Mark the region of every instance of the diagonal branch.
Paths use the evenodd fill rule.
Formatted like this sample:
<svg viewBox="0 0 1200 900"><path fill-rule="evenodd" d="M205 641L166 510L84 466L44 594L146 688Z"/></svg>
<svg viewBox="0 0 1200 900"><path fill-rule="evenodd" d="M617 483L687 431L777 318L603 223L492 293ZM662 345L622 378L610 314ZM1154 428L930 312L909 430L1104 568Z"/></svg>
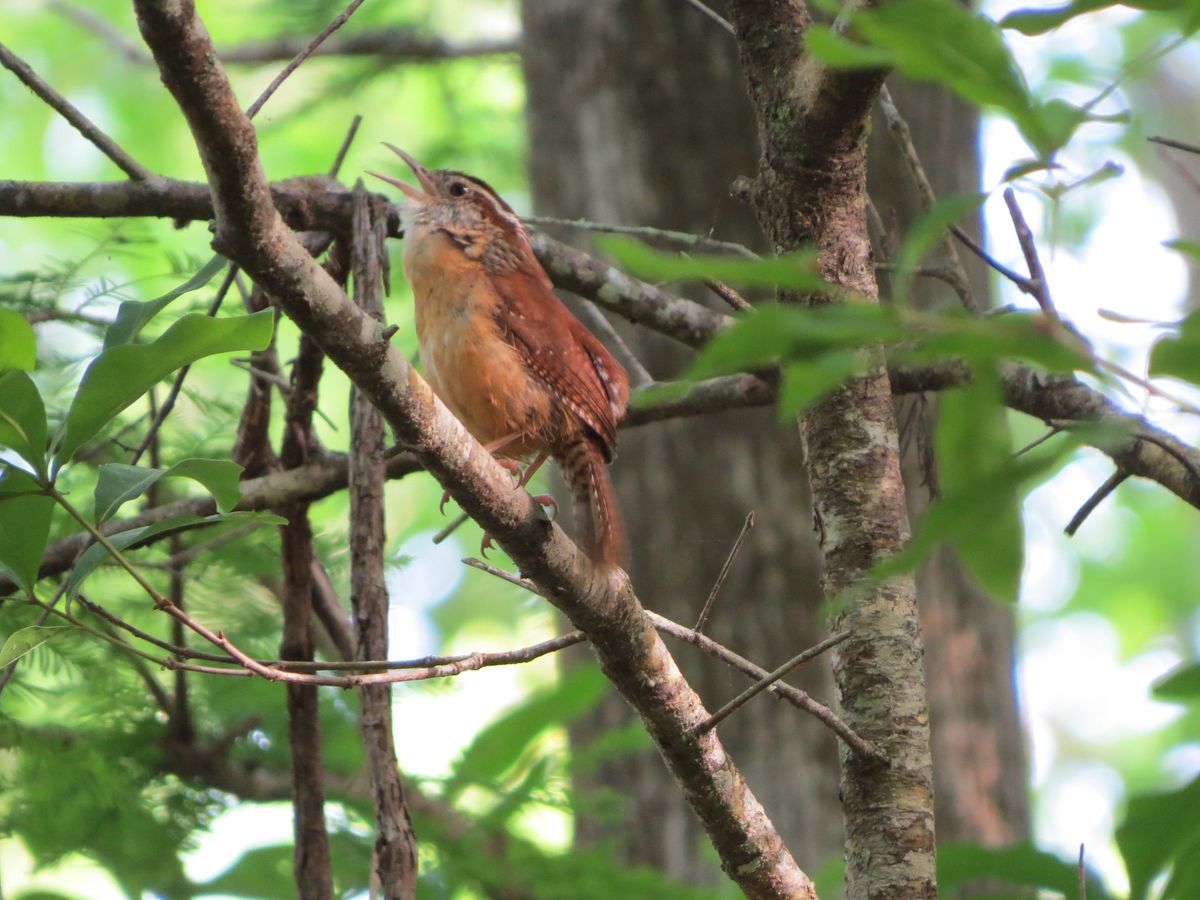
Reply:
<svg viewBox="0 0 1200 900"><path fill-rule="evenodd" d="M131 157L112 139L87 118L82 112L37 75L30 66L0 42L0 64L11 71L41 99L61 115L82 135L132 179L139 181L153 181L154 174Z"/></svg>
<svg viewBox="0 0 1200 900"><path fill-rule="evenodd" d="M398 436L463 508L470 512L591 641L606 674L639 714L709 835L727 873L749 897L812 897L812 883L796 864L756 798L714 734L696 736L691 730L708 716L700 700L681 675L622 572L599 573L555 525L546 522L527 493L513 492L507 473L444 408L398 350L383 338L383 327L363 314L309 257L275 211L259 158L254 130L239 108L207 33L189 2L165 4L136 0L139 27L158 64L163 79L187 119L207 171L215 209L215 245L241 265L308 334L318 336L325 351L382 413Z"/></svg>

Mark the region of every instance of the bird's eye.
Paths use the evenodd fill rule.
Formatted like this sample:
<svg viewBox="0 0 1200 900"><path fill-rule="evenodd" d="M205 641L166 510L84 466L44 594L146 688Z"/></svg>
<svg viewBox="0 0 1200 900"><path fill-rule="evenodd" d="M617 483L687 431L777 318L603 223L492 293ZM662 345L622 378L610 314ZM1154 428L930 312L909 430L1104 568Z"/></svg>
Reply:
<svg viewBox="0 0 1200 900"><path fill-rule="evenodd" d="M468 191L467 187L464 183L455 181L449 187L449 193L454 197L462 197L466 195Z"/></svg>

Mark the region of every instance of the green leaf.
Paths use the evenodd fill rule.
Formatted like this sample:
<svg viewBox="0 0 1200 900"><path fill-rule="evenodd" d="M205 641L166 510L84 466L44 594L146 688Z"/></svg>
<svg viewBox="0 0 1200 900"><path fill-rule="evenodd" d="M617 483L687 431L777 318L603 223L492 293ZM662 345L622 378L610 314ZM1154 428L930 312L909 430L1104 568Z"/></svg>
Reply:
<svg viewBox="0 0 1200 900"><path fill-rule="evenodd" d="M918 266L927 252L955 222L967 213L978 208L985 196L978 194L961 194L946 197L938 201L934 207L920 217L910 230L894 260L896 268L895 279L894 302L901 307L907 306L908 287L914 276L908 274Z"/></svg>
<svg viewBox="0 0 1200 900"><path fill-rule="evenodd" d="M830 33L817 32L808 45L811 51L833 65L855 67L893 66L911 78L938 82L979 106L997 109L1007 113L1027 141L1046 159L1067 142L1078 125L1090 118L1087 111L1058 100L1043 104L1032 97L1024 78L995 23L952 0L894 0L889 4L855 13L851 31L863 41L866 48L856 48Z"/></svg>
<svg viewBox="0 0 1200 900"><path fill-rule="evenodd" d="M1179 666L1170 673L1159 680L1153 687L1153 694L1156 698L1170 701L1193 702L1200 701L1200 663L1190 663Z"/></svg>
<svg viewBox="0 0 1200 900"><path fill-rule="evenodd" d="M0 309L0 373L15 369L31 371L36 367L36 338L32 327L25 317L14 311Z"/></svg>
<svg viewBox="0 0 1200 900"><path fill-rule="evenodd" d="M114 516L122 504L142 494L160 479L168 477L185 477L199 482L213 495L219 512L229 512L240 499L239 477L242 471L241 466L229 460L190 458L165 469L116 464L101 465L94 495L95 522L99 524Z"/></svg>
<svg viewBox="0 0 1200 900"><path fill-rule="evenodd" d="M1005 16L999 24L1002 28L1015 30L1029 36L1041 35L1057 28L1074 18L1084 14L1118 6L1149 11L1187 10L1192 0L1127 0L1123 3L1116 0L1077 0L1071 3L1048 9L1038 9L1018 10Z"/></svg>
<svg viewBox="0 0 1200 900"><path fill-rule="evenodd" d="M992 317L976 318L956 309L935 315L917 314L910 318L912 325L909 335L917 343L894 354L892 362L918 362L957 358L979 365L991 365L1002 359L1024 360L1054 372L1094 371L1095 367L1082 343L1078 339L1054 325L1039 312L1018 312Z"/></svg>
<svg viewBox="0 0 1200 900"><path fill-rule="evenodd" d="M906 549L875 567L872 576L881 579L913 570L930 556L939 543L946 541L954 545L973 574L998 599L1015 601L1020 579L1023 551L1019 500L1031 484L1048 473L1068 454L1084 443L1084 435L1071 433L1024 456L1013 457L1006 432L996 376L976 371L976 383L967 388L944 392L939 409L937 443L942 493L929 508Z"/></svg>
<svg viewBox="0 0 1200 900"><path fill-rule="evenodd" d="M597 238L598 245L622 267L637 276L658 281L671 281L689 279L711 279L748 286L756 286L824 293L835 289L816 272L816 251L810 250L756 260L738 256L711 256L691 257L659 252L632 238L614 235L604 235Z"/></svg>
<svg viewBox="0 0 1200 900"><path fill-rule="evenodd" d="M148 344L115 346L101 352L88 368L66 418L64 437L57 457L64 462L116 416L162 378L179 368L208 356L231 351L265 349L273 332L274 310L267 309L251 315L223 318L213 318L199 314L185 316L176 322L156 340Z"/></svg>
<svg viewBox="0 0 1200 900"><path fill-rule="evenodd" d="M47 422L44 404L36 385L25 371L11 371L0 375L0 446L7 447L15 452L40 474L44 474L46 463Z"/></svg>
<svg viewBox="0 0 1200 900"><path fill-rule="evenodd" d="M1179 323L1178 336L1164 336L1157 341L1151 351L1149 363L1149 374L1154 377L1168 376L1178 378L1196 384L1200 384L1200 311L1192 313Z"/></svg>
<svg viewBox="0 0 1200 900"><path fill-rule="evenodd" d="M55 501L42 491L37 482L27 473L5 464L0 470L4 476L0 480L0 570L8 574L17 585L27 593L32 593L49 533Z"/></svg>
<svg viewBox="0 0 1200 900"><path fill-rule="evenodd" d="M245 522L264 525L286 525L286 519L275 515L259 512L230 512L206 516L184 515L171 517L152 524L108 535L108 541L119 551L164 533L226 522ZM75 597L83 581L108 558L108 550L101 544L95 542L78 559L68 578L64 595L69 599Z"/></svg>
<svg viewBox="0 0 1200 900"><path fill-rule="evenodd" d="M862 353L850 350L826 353L798 362L784 365L778 397L778 412L781 420L792 419L852 376L863 370L865 361Z"/></svg>
<svg viewBox="0 0 1200 900"><path fill-rule="evenodd" d="M8 636L0 650L0 668L5 667L45 643L63 633L72 630L69 626L44 626L34 625L19 629Z"/></svg>
<svg viewBox="0 0 1200 900"><path fill-rule="evenodd" d="M569 669L558 683L534 694L481 730L463 753L445 790L446 799L453 798L464 788L472 784L493 785L518 762L529 746L548 728L562 725L593 708L605 694L607 683L596 667L580 665Z"/></svg>
<svg viewBox="0 0 1200 900"><path fill-rule="evenodd" d="M1186 255L1194 263L1200 263L1200 242L1180 238L1163 242L1163 246Z"/></svg>
<svg viewBox="0 0 1200 900"><path fill-rule="evenodd" d="M1053 891L1071 898L1079 895L1079 880L1077 864L1063 860L1026 843L995 848L966 843L957 843L940 846L937 853L937 876L939 891L946 896L957 896L960 890L975 882L1002 883L1013 886ZM1087 875L1087 896L1093 900L1105 900L1108 896L1100 879L1090 871Z"/></svg>
<svg viewBox="0 0 1200 900"><path fill-rule="evenodd" d="M805 47L812 56L835 68L883 68L893 65L893 55L887 50L850 41L829 26L813 25L805 33Z"/></svg>
<svg viewBox="0 0 1200 900"><path fill-rule="evenodd" d="M1150 885L1161 873L1200 854L1200 777L1180 789L1165 793L1134 795L1128 802L1125 819L1116 832L1116 840L1123 856L1129 876L1131 900L1141 900L1148 895ZM1161 896L1165 898L1181 898L1197 896L1167 889Z"/></svg>
<svg viewBox="0 0 1200 900"><path fill-rule="evenodd" d="M865 303L835 303L809 308L778 304L764 305L740 317L734 324L717 335L702 349L685 376L695 380L762 366L785 360L792 362L816 357L826 353L897 341L905 336L897 311L891 307Z"/></svg>
<svg viewBox="0 0 1200 900"><path fill-rule="evenodd" d="M211 259L187 281L154 300L142 302L132 301L121 302L116 318L106 331L104 343L104 349L129 343L153 317L174 300L181 296L204 286L217 274L226 268L228 261L218 254Z"/></svg>

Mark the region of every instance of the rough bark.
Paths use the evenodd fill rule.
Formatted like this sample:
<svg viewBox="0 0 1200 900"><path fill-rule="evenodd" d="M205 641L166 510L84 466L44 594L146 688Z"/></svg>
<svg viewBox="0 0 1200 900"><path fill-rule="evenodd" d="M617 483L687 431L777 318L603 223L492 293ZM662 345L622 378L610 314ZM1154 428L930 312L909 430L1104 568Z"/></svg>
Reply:
<svg viewBox="0 0 1200 900"><path fill-rule="evenodd" d="M763 241L749 209L729 197L730 182L755 168L754 126L730 36L685 3L577 2L570 0L527 0L523 5L523 60L527 86L530 163L535 208L541 214L682 230L752 244ZM778 425L766 409L624 433L613 472L634 550L631 574L647 604L678 621L694 623L747 512L755 509L757 522L739 554L706 629L715 639L770 667L826 634L819 616L815 546L796 433ZM721 735L746 772L793 852L811 867L841 852L834 742L812 721L769 702L753 701L721 727ZM618 822L583 818L578 829L582 841L613 837L630 862L653 864L688 882L711 881L715 869L702 848L700 827L651 753L615 760L597 773L597 780L625 799ZM692 683L713 706L731 697L739 687L722 668L693 653L680 659ZM671 377L687 356L645 331L622 332L654 376ZM611 703L573 735L581 743L628 720L627 710ZM798 682L818 698L833 697L827 662L801 672ZM579 291L550 267L559 286ZM633 825L654 821L653 835ZM723 318L731 311L722 304L712 314ZM569 239L584 242L589 236L575 231Z"/></svg>
<svg viewBox="0 0 1200 900"><path fill-rule="evenodd" d="M381 415L362 392L351 390L352 451L350 461L351 599L357 641L356 658L370 660L388 658L388 598L384 568L384 423ZM405 801L405 793L396 759L393 732L391 687L382 683L359 687L359 719L376 823L372 882L386 900L406 900L415 896L417 869L416 838ZM386 224L386 211L361 192L356 201L353 252L355 300L364 312L382 322Z"/></svg>
<svg viewBox="0 0 1200 900"><path fill-rule="evenodd" d="M880 351L867 351L868 370L814 405L800 421L823 563L822 588L833 605L832 627L850 629L853 637L834 652L834 671L844 715L888 753L892 764L883 768L843 753L841 782L848 898L935 898L933 780L921 637L914 580L904 576L877 587L860 587L861 577L880 559L902 548L909 534L890 386ZM868 298L878 296L866 220L866 120L883 78L879 71L829 72L803 53L803 37L810 20L804 6L788 0L735 0L730 5L744 72L756 113L763 156L753 195L760 222L776 249L814 245L822 277ZM785 295L783 300L808 304L828 299Z"/></svg>

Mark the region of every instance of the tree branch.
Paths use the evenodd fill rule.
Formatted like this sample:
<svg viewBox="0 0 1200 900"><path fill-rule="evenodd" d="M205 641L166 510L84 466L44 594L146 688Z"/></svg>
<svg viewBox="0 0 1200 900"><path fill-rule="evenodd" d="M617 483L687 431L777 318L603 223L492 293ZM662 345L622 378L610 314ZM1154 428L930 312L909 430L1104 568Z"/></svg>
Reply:
<svg viewBox="0 0 1200 900"><path fill-rule="evenodd" d="M382 337L383 328L357 309L299 245L274 208L258 156L255 136L222 72L210 40L190 3L161 4L136 0L139 27L158 64L162 77L187 119L206 169L215 207L215 245L240 264L307 333L318 336L326 352L385 416L399 438L450 493L495 539L591 641L604 671L638 713L710 836L727 873L749 897L812 897L811 883L794 862L764 811L713 733L696 737L691 730L707 716L702 703L684 680L641 607L624 573L597 570L554 524L547 522L526 493L512 491L510 477L443 407L397 349Z"/></svg>

